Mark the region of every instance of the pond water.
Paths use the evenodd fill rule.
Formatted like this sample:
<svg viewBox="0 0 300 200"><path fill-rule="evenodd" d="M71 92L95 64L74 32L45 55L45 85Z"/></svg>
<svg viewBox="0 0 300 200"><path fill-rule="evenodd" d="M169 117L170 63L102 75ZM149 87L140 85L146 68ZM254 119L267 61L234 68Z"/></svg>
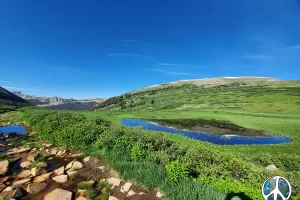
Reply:
<svg viewBox="0 0 300 200"><path fill-rule="evenodd" d="M26 130L23 126L17 125L10 125L12 126L8 126L0 127L0 133L8 134L11 133L23 134L27 131Z"/></svg>
<svg viewBox="0 0 300 200"><path fill-rule="evenodd" d="M279 136L257 137L235 136L226 136L210 134L192 131L180 130L175 128L169 127L164 126L143 120L139 119L122 119L121 121L124 126L133 127L141 127L146 130L159 131L167 132L169 133L182 135L190 138L202 141L206 141L214 144L225 145L238 145L267 144L275 144L288 143L292 141L291 139L285 137Z"/></svg>

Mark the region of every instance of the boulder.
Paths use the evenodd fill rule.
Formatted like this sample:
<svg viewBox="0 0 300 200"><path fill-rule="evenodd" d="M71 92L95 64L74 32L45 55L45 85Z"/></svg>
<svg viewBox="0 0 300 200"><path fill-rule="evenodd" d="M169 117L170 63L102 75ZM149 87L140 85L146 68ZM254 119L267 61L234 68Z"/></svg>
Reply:
<svg viewBox="0 0 300 200"><path fill-rule="evenodd" d="M29 161L24 161L26 162L22 162L20 165L22 169L23 168L24 169L29 167L32 163Z"/></svg>
<svg viewBox="0 0 300 200"><path fill-rule="evenodd" d="M91 157L89 156L83 159L84 164L85 163L89 161L90 161Z"/></svg>
<svg viewBox="0 0 300 200"><path fill-rule="evenodd" d="M46 169L48 165L48 164L44 162L41 162L37 164L37 168L44 169Z"/></svg>
<svg viewBox="0 0 300 200"><path fill-rule="evenodd" d="M130 190L127 195L127 197L131 197L132 196L137 194L132 190Z"/></svg>
<svg viewBox="0 0 300 200"><path fill-rule="evenodd" d="M67 172L68 176L71 177L75 177L78 173L78 171L73 171L71 172Z"/></svg>
<svg viewBox="0 0 300 200"><path fill-rule="evenodd" d="M128 192L129 191L131 186L132 186L132 183L128 182L126 182L122 187L122 189L126 192Z"/></svg>
<svg viewBox="0 0 300 200"><path fill-rule="evenodd" d="M269 165L265 168L270 171L275 171L279 169L275 166L277 165L271 164L273 165Z"/></svg>
<svg viewBox="0 0 300 200"><path fill-rule="evenodd" d="M58 188L53 191L49 193L45 196L44 200L72 200L72 192Z"/></svg>
<svg viewBox="0 0 300 200"><path fill-rule="evenodd" d="M24 179L30 177L32 175L30 170L25 170L18 175L17 176L18 179Z"/></svg>
<svg viewBox="0 0 300 200"><path fill-rule="evenodd" d="M39 169L35 167L36 168L32 168L31 171L31 173L33 177L43 175L41 174L46 174L47 172L47 170L43 169Z"/></svg>
<svg viewBox="0 0 300 200"><path fill-rule="evenodd" d="M49 177L51 176L53 172L51 172L46 174L45 174L35 177L33 180L34 183L41 183L46 181L51 178Z"/></svg>
<svg viewBox="0 0 300 200"><path fill-rule="evenodd" d="M121 182L121 179L113 177L112 177L108 179L107 178L107 182L112 185L115 186L119 186Z"/></svg>
<svg viewBox="0 0 300 200"><path fill-rule="evenodd" d="M164 196L159 190L156 195L157 198L162 198Z"/></svg>
<svg viewBox="0 0 300 200"><path fill-rule="evenodd" d="M61 176L57 176L51 179L54 180L55 182L62 183L66 183L68 180L68 175L59 175Z"/></svg>
<svg viewBox="0 0 300 200"><path fill-rule="evenodd" d="M31 148L27 147L24 147L17 149L16 153L22 153L27 152L31 150Z"/></svg>
<svg viewBox="0 0 300 200"><path fill-rule="evenodd" d="M0 175L5 175L6 174L8 170L9 164L8 160L3 160L5 161L0 161Z"/></svg>
<svg viewBox="0 0 300 200"><path fill-rule="evenodd" d="M71 169L75 161L73 161L69 163L65 168L65 170L67 170Z"/></svg>
<svg viewBox="0 0 300 200"><path fill-rule="evenodd" d="M48 184L46 183L32 183L28 185L26 191L30 194L36 194L43 190L44 189L45 189Z"/></svg>
<svg viewBox="0 0 300 200"><path fill-rule="evenodd" d="M54 171L53 172L54 176L58 176L63 175L65 171L65 167L63 165L62 167L57 169Z"/></svg>
<svg viewBox="0 0 300 200"><path fill-rule="evenodd" d="M27 179L23 179L18 181L15 181L12 186L14 188L16 188L30 181L32 179L28 178Z"/></svg>
<svg viewBox="0 0 300 200"><path fill-rule="evenodd" d="M29 155L27 158L27 160L31 162L35 162L38 158L41 158L41 155L39 154L32 154L34 155Z"/></svg>
<svg viewBox="0 0 300 200"><path fill-rule="evenodd" d="M74 171L76 171L82 168L83 166L81 162L77 161L75 161L72 166L69 170L69 172Z"/></svg>
<svg viewBox="0 0 300 200"><path fill-rule="evenodd" d="M23 190L20 188L18 188L14 190L12 194L12 198L21 198L23 195Z"/></svg>

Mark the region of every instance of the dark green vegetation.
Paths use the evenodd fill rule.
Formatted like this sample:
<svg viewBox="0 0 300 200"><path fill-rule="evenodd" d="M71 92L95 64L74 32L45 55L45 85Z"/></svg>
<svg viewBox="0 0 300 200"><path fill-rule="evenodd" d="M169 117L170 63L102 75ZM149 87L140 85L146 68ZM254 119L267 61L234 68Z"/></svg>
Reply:
<svg viewBox="0 0 300 200"><path fill-rule="evenodd" d="M21 107L30 105L30 103L23 99L17 96L1 87L0 88L0 113L4 113L5 112L14 110Z"/></svg>

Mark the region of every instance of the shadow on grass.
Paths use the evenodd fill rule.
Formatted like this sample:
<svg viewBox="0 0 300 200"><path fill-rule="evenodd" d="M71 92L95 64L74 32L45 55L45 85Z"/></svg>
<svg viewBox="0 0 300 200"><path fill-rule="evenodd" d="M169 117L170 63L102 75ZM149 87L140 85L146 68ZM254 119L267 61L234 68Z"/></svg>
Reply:
<svg viewBox="0 0 300 200"><path fill-rule="evenodd" d="M226 200L231 200L235 198L236 197L238 197L242 200L253 200L251 198L246 195L244 195L246 194L242 192L238 193L236 193L230 192L232 193L228 193L225 199Z"/></svg>

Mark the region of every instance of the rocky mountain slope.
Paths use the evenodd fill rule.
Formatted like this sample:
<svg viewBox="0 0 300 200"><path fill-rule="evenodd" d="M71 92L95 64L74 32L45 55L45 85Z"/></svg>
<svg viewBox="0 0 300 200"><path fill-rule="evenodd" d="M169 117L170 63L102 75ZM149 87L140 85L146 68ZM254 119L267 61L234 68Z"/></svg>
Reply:
<svg viewBox="0 0 300 200"><path fill-rule="evenodd" d="M91 109L97 106L97 105L105 100L104 98L83 99L82 100L72 99L66 99L58 97L44 97L34 96L26 94L24 94L20 92L13 92L13 94L14 94L24 99L25 99L32 104L41 107L56 109L61 109L80 110Z"/></svg>
<svg viewBox="0 0 300 200"><path fill-rule="evenodd" d="M1 87L0 88L0 113L4 111L13 110L18 107L26 106L30 105L30 103L22 98L12 93Z"/></svg>

